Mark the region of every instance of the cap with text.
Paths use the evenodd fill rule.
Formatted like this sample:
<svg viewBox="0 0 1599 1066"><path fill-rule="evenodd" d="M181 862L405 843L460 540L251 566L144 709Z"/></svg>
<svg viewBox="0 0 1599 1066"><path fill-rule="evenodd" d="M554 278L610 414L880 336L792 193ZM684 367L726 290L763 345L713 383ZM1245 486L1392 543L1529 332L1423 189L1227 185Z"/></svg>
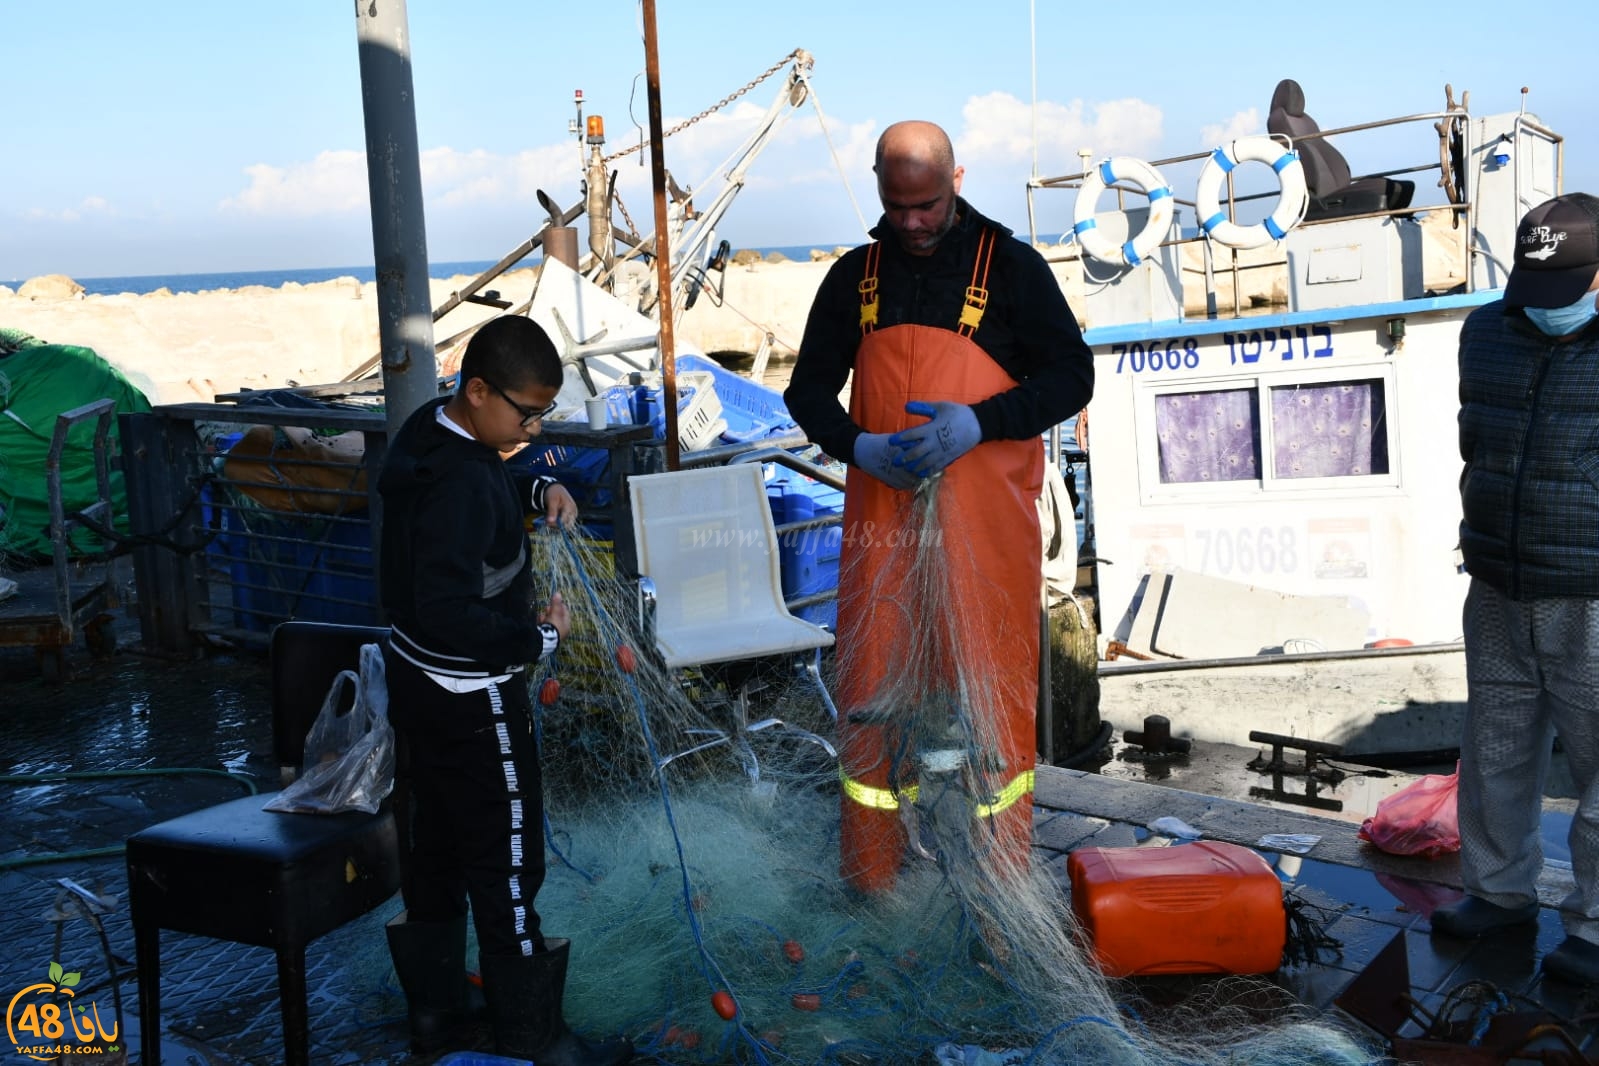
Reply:
<svg viewBox="0 0 1599 1066"><path fill-rule="evenodd" d="M1503 297L1507 305L1538 308L1560 308L1574 303L1589 289L1599 271L1599 199L1585 193L1571 193L1548 200L1529 211L1516 230L1513 268Z"/></svg>

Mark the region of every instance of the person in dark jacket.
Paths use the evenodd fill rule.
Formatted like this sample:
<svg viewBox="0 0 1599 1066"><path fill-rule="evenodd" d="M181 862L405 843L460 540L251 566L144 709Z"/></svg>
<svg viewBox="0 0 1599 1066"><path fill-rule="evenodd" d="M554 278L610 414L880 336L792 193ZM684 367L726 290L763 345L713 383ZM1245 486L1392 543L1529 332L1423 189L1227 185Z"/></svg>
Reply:
<svg viewBox="0 0 1599 1066"><path fill-rule="evenodd" d="M517 479L501 457L538 434L563 380L558 351L540 326L525 317L504 316L482 326L467 345L456 392L417 409L390 443L379 482L383 505L379 592L392 627L385 655L391 718L409 758L412 821L402 894L407 908L387 926L391 954L407 999L413 1042L419 1049L438 1050L457 1034L466 1016L465 923L469 902L479 944L479 966L497 1051L555 1066L610 1066L630 1060L633 1047L623 1039L593 1044L568 1030L561 1007L570 943L544 937L534 901L544 878L541 776L525 667L554 651L569 628L569 610L557 593L538 605L524 519L534 512L571 527L578 513L569 491L547 478Z"/></svg>
<svg viewBox="0 0 1599 1066"><path fill-rule="evenodd" d="M838 608L839 733L842 744L841 873L859 891L890 889L908 842L899 806L916 792L915 737L946 733L949 722L917 724L912 716L959 704L976 729L969 762L973 815L985 824L995 866L1025 867L1030 830L1043 552L1037 506L1043 478L1042 433L1085 407L1093 388L1092 354L1043 256L959 197L963 171L942 128L913 120L888 126L878 143L874 168L884 213L868 245L848 252L827 272L812 306L784 401L812 442L852 466L846 481ZM936 528L930 528L915 500L933 505ZM912 559L937 559L918 576ZM849 409L839 398L849 381Z"/></svg>
<svg viewBox="0 0 1599 1066"><path fill-rule="evenodd" d="M928 202L902 203L894 178L902 171L877 167L885 214L869 233L880 249L876 330L907 324L957 331L981 233L996 233L985 310L970 339L1013 380L1013 386L969 406L981 440L1032 439L1085 407L1093 392L1093 358L1057 281L1043 257L1000 224L984 216L958 195L965 169L953 165L953 150L942 130L929 123L907 122L888 128L879 144L879 153L923 136L937 143L940 158L935 167L940 194ZM860 284L873 245L862 245L843 255L827 273L811 306L798 357L784 396L786 407L811 440L832 456L913 488L919 479L904 477L880 461L887 442L867 442L859 459L855 448L866 429L852 418L839 398L855 366L862 341Z"/></svg>
<svg viewBox="0 0 1599 1066"><path fill-rule="evenodd" d="M1575 887L1559 906L1567 937L1542 960L1545 975L1585 985L1599 984L1599 198L1576 192L1550 200L1530 210L1518 226L1512 271L1503 298L1471 313L1460 337L1461 550L1471 582L1463 612L1469 701L1458 776L1463 898L1432 915L1433 932L1471 938L1536 921L1539 909L1536 885L1543 861L1540 834L1543 789L1556 736L1563 745L1580 801L1568 836Z"/></svg>

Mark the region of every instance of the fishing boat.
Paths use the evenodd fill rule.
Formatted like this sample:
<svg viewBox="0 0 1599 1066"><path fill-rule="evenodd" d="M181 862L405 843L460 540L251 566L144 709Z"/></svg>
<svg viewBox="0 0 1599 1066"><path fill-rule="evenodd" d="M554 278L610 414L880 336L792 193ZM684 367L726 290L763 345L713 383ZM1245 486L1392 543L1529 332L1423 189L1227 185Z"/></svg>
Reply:
<svg viewBox="0 0 1599 1066"><path fill-rule="evenodd" d="M1301 86L1285 79L1274 94L1266 135L1240 138L1206 152L1150 161L1120 156L1028 183L1029 214L1035 230L1046 193L1075 190L1072 230L1048 250L1094 351L1097 387L1087 415L1084 576L1101 624L1101 714L1126 730L1157 713L1195 739L1245 744L1261 731L1339 745L1349 752L1419 752L1453 745L1465 696L1460 617L1467 581L1457 552L1456 338L1469 312L1500 297L1508 276L1515 226L1529 208L1561 192L1562 137L1525 108L1478 116L1446 86L1444 108L1324 130L1307 114ZM1399 159L1397 167L1355 176L1342 152L1360 153L1362 143Z"/></svg>

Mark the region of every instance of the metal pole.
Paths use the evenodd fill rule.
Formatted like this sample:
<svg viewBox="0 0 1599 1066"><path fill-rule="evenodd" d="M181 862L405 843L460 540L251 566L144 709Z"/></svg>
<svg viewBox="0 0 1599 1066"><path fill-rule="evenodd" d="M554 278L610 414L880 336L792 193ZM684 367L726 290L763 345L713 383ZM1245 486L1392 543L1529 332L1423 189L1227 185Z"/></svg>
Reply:
<svg viewBox="0 0 1599 1066"><path fill-rule="evenodd" d="M656 245L657 291L656 305L659 317L659 349L663 386L663 402L665 409L665 463L667 470L677 470L679 466L679 451L673 322L673 290L669 258L670 236L668 229L666 180L663 149L664 144L655 6L655 0L643 0L648 109L651 143L651 170L654 206Z"/></svg>
<svg viewBox="0 0 1599 1066"><path fill-rule="evenodd" d="M387 429L391 439L411 412L438 395L425 231L406 4L404 0L357 0L356 9Z"/></svg>

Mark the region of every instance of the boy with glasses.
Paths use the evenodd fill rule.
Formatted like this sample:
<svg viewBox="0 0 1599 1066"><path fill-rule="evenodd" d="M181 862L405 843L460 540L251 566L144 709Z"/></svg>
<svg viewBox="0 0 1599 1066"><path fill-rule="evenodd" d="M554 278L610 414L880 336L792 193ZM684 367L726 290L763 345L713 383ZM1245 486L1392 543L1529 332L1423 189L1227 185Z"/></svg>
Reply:
<svg viewBox="0 0 1599 1066"><path fill-rule="evenodd" d="M501 458L539 433L563 380L559 355L545 331L530 319L507 315L481 326L464 353L457 392L414 411L390 443L379 484L384 505L379 588L392 630L385 654L391 719L408 752L412 811L403 895L407 909L387 926L390 949L407 1002L414 1047L438 1051L455 1038L466 1015L465 922L469 902L479 944L479 965L497 1052L535 1061L610 1066L630 1060L633 1047L624 1039L592 1044L568 1030L561 1011L569 942L543 938L534 900L544 878L541 780L525 666L553 652L570 627L569 610L557 592L541 607L530 564L524 520L532 512L571 528L578 512L570 492L549 478L516 475Z"/></svg>

